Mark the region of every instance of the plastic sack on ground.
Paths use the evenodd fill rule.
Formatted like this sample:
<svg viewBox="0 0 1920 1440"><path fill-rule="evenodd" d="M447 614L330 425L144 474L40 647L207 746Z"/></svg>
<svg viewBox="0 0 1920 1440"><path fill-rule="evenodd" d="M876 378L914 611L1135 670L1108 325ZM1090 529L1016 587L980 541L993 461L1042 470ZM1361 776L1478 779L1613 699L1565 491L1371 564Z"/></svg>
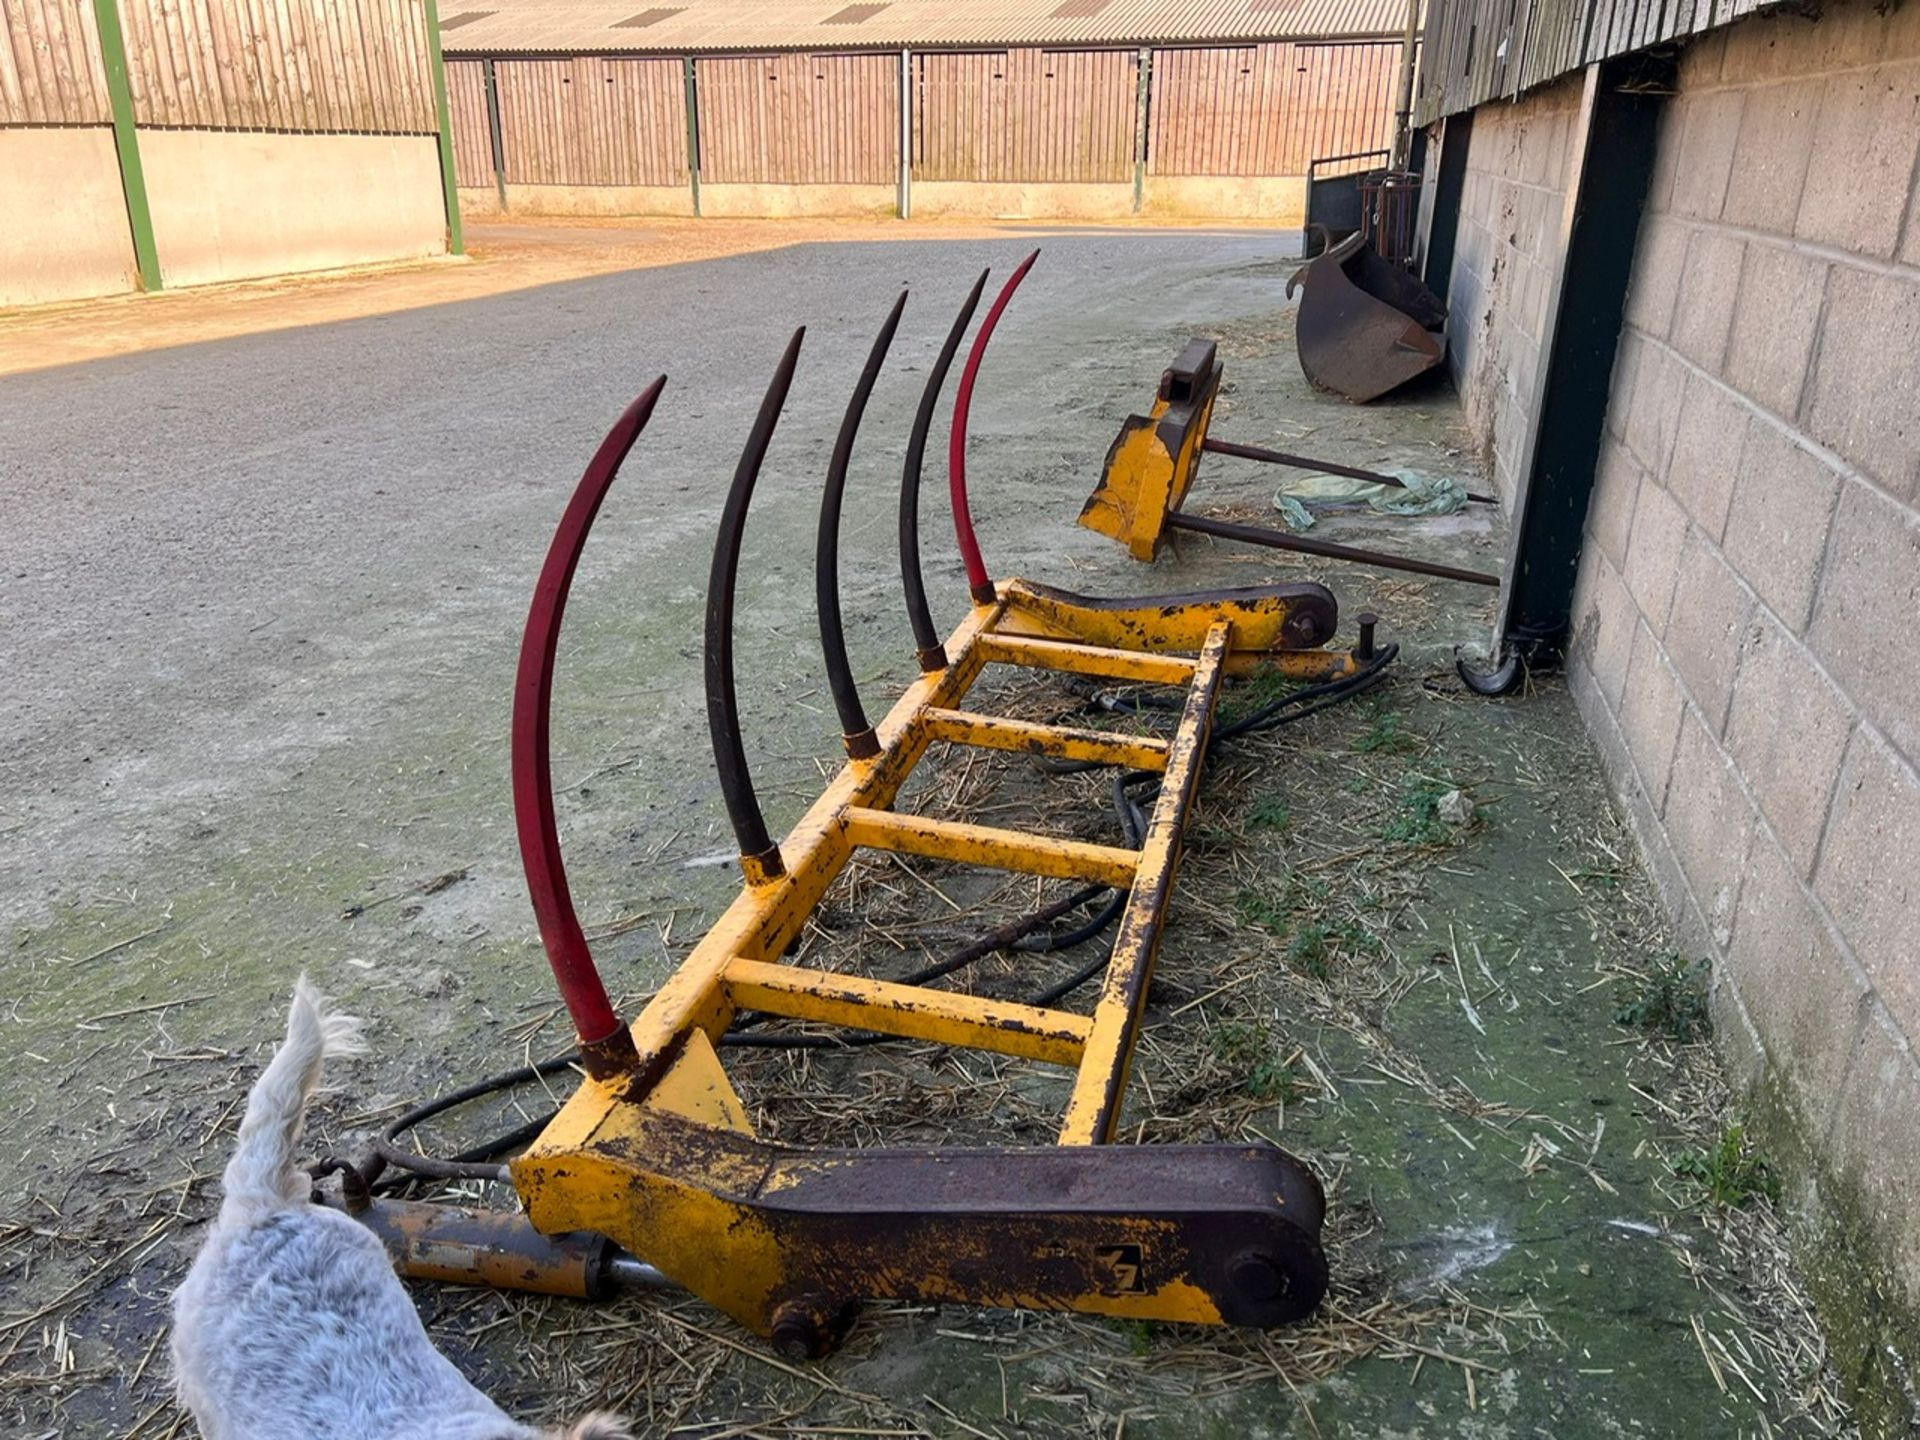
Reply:
<svg viewBox="0 0 1920 1440"><path fill-rule="evenodd" d="M1407 516L1444 515L1460 510L1467 502L1466 486L1451 476L1431 476L1409 471L1403 475L1405 489L1341 476L1305 474L1285 481L1274 494L1274 504L1289 529L1303 531L1315 525L1313 507L1363 504L1380 514Z"/></svg>

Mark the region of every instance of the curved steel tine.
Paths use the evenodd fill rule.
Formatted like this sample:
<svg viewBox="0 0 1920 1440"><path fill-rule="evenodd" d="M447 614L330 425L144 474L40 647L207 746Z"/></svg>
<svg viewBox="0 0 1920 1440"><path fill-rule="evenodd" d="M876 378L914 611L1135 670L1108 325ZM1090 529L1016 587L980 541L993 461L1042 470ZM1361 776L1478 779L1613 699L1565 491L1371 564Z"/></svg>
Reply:
<svg viewBox="0 0 1920 1440"><path fill-rule="evenodd" d="M865 715L846 650L838 580L838 549L841 511L852 448L867 403L899 323L909 293L903 290L875 339L846 410L832 454L819 514L816 551L816 593L818 624L831 692L842 727L844 748L851 759L869 759L879 754L879 742Z"/></svg>
<svg viewBox="0 0 1920 1440"><path fill-rule="evenodd" d="M604 1077L629 1070L637 1060L631 1035L612 1007L573 907L559 841L550 764L550 705L558 637L572 580L596 515L626 455L649 420L667 379L662 375L633 401L602 441L571 496L551 542L535 590L523 634L515 687L510 746L512 795L522 863L544 948L579 1038L583 1063L591 1075Z"/></svg>
<svg viewBox="0 0 1920 1440"><path fill-rule="evenodd" d="M949 444L950 490L956 537L968 575L970 594L976 604L991 604L997 595L979 549L968 500L965 470L965 456L971 396L981 362L995 328L1010 299L1039 256L1038 247L1017 266L1000 291L974 339L958 390L951 424Z"/></svg>
<svg viewBox="0 0 1920 1440"><path fill-rule="evenodd" d="M704 665L707 710L715 763L726 807L739 844L743 875L749 884L765 884L785 874L779 849L769 836L753 787L741 737L733 660L733 612L742 533L754 486L794 374L805 331L803 326L793 333L765 395L734 474L716 537L707 595Z"/></svg>
<svg viewBox="0 0 1920 1440"><path fill-rule="evenodd" d="M966 329L982 295L990 270L983 269L954 321L926 383L913 424L902 477L899 513L899 542L900 566L907 607L921 669L928 672L944 669L949 661L930 613L925 592L919 544L919 497L923 462L928 435L941 390Z"/></svg>

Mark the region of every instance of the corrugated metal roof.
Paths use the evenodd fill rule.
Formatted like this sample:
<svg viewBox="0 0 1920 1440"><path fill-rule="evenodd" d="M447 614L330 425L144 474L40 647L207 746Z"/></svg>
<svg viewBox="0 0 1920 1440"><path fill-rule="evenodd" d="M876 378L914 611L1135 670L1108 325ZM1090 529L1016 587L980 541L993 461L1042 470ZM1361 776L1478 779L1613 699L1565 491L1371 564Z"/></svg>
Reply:
<svg viewBox="0 0 1920 1440"><path fill-rule="evenodd" d="M692 53L881 48L952 49L1026 46L1068 47L1398 36L1406 23L1406 0L1105 0L902 0L851 4L846 0L680 0L679 8L648 8L644 0L444 0L445 49L452 54L559 53Z"/></svg>

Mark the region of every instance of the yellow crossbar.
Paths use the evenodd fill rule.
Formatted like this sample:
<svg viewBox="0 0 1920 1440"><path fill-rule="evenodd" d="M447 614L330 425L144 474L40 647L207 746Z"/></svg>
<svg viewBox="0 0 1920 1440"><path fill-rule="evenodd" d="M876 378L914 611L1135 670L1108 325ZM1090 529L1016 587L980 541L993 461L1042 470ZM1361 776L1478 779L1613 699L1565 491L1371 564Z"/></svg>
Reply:
<svg viewBox="0 0 1920 1440"><path fill-rule="evenodd" d="M1121 650L1098 646L989 632L980 635L975 644L986 661L1141 682L1187 686L1195 674L1195 660L1173 655Z"/></svg>
<svg viewBox="0 0 1920 1440"><path fill-rule="evenodd" d="M736 958L727 966L724 982L737 1008L1016 1056L1071 1068L1078 1067L1091 1022L1084 1017L1060 1011L867 978Z"/></svg>
<svg viewBox="0 0 1920 1440"><path fill-rule="evenodd" d="M1041 876L1099 882L1121 888L1133 886L1139 853L1122 848L851 806L844 813L845 837L854 846L892 851Z"/></svg>
<svg viewBox="0 0 1920 1440"><path fill-rule="evenodd" d="M922 712L921 723L927 738L978 747L1121 765L1144 770L1163 771L1167 762L1168 743L1158 738L1113 734L1087 729L1045 725L1009 718L948 709L930 708Z"/></svg>

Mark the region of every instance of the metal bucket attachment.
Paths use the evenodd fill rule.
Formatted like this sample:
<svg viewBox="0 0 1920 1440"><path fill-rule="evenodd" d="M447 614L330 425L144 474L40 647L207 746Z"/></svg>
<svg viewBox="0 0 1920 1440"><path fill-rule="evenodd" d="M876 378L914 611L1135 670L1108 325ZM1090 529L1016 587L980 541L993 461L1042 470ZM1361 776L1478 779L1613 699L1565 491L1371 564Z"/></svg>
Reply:
<svg viewBox="0 0 1920 1440"><path fill-rule="evenodd" d="M1361 403L1376 399L1439 364L1444 357L1445 305L1412 274L1381 258L1363 236L1355 236L1309 263L1288 281L1289 297L1297 285L1305 287L1297 322L1297 345L1303 371L1315 386Z"/></svg>

